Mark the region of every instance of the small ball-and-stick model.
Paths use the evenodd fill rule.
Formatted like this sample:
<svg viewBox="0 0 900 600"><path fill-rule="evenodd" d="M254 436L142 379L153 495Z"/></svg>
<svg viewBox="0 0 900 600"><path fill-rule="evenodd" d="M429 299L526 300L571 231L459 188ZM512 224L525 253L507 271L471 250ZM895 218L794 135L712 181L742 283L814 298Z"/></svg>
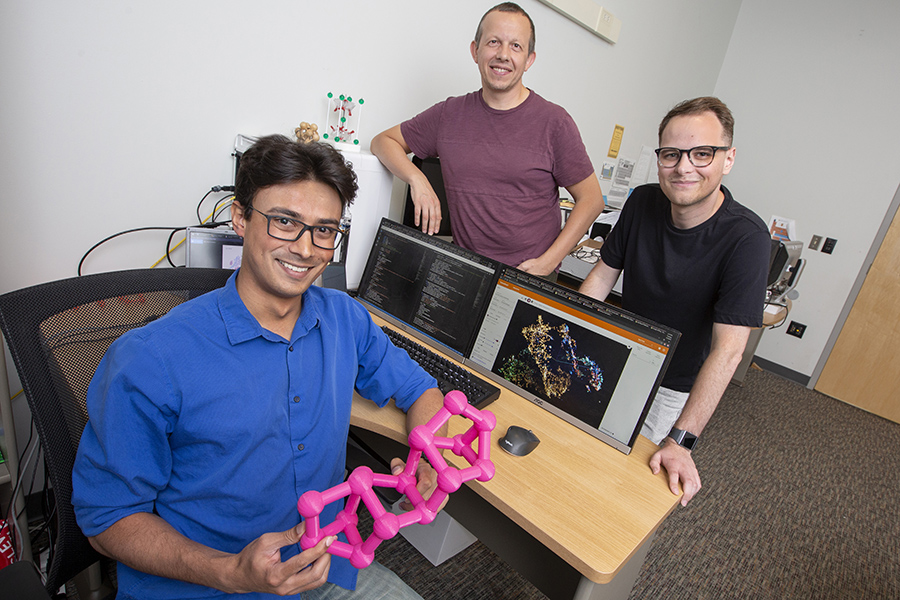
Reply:
<svg viewBox="0 0 900 600"><path fill-rule="evenodd" d="M301 536L300 545L305 550L314 546L325 537L345 533L348 543L335 540L327 550L330 554L349 559L351 564L358 569L368 567L374 561L374 551L381 542L395 536L401 528L417 523L427 524L433 521L439 508L449 494L459 489L463 483L475 479L484 482L489 481L495 473L494 463L490 460L491 434L496 425L496 417L489 411L481 411L470 405L462 391L451 391L444 397L444 405L425 425L414 428L408 438L410 450L404 471L400 475L377 474L365 466L356 467L345 482L324 492L310 491L303 494L298 501L298 510L306 523L305 533ZM391 487L405 495L414 509L397 516L384 508L374 492L373 487ZM426 502L416 488L416 469L423 453L437 473L437 487ZM450 438L437 437L436 433L453 415L461 415L473 422L465 433ZM361 500L365 504L374 520L373 533L364 542L357 528L359 518L357 512ZM326 526L319 526L319 516L326 505L348 496L345 508L339 512L334 522ZM447 448L468 462L470 466L462 469L457 469L447 464L439 451ZM476 438L478 442L477 452L471 447Z"/></svg>
<svg viewBox="0 0 900 600"><path fill-rule="evenodd" d="M326 124L323 135L324 139L338 143L348 144L352 146L358 146L362 107L365 103L364 99L358 98L355 102L350 95L340 94L336 99L333 93L327 93L329 107L326 116Z"/></svg>
<svg viewBox="0 0 900 600"><path fill-rule="evenodd" d="M319 140L318 128L316 124L314 123L301 122L299 127L295 128L295 136L299 142L306 143L315 142Z"/></svg>

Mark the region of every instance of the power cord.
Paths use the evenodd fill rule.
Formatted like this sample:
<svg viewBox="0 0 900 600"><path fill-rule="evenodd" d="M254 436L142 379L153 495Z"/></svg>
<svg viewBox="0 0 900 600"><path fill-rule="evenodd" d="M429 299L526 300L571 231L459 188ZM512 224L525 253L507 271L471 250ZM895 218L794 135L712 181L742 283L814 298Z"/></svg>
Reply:
<svg viewBox="0 0 900 600"><path fill-rule="evenodd" d="M236 188L233 186L213 186L201 199L197 206L196 210L198 223L203 224L204 222L201 216L201 206L209 195L213 193L228 192L233 192ZM221 199L216 204L217 208ZM216 211L214 207L213 216Z"/></svg>
<svg viewBox="0 0 900 600"><path fill-rule="evenodd" d="M34 425L33 416L30 422L30 430L28 439L19 457L19 464L17 478L14 483L12 491L9 497L9 504L4 514L10 534L10 541L14 555L17 559L21 558L23 537L28 535L28 530L23 531L19 526L19 518L23 515L21 511L16 511L16 500L25 481L25 474L29 464L39 450L40 445L34 438Z"/></svg>
<svg viewBox="0 0 900 600"><path fill-rule="evenodd" d="M777 323L770 326L766 329L772 330L777 329L783 326L787 321L788 316L790 312L790 308L787 303L775 302L766 302L764 309L769 306L773 306L785 309L785 314L783 318Z"/></svg>
<svg viewBox="0 0 900 600"><path fill-rule="evenodd" d="M234 186L217 186L212 187L201 199L197 207L197 215L199 226L214 228L231 222L229 221L220 222L216 220L227 205L228 200L233 199ZM171 243L175 234L187 228L183 226L171 227L153 226L129 229L113 234L94 244L81 258L77 267L77 276L82 276L83 266L88 256L100 246L118 237L128 234L145 231L171 231L170 235L167 241L165 255L153 264L151 268L155 267L166 258L172 267L177 267L171 259L171 252L179 247L184 240L172 247ZM218 199L209 217L204 221L200 215L201 206L210 194L226 192L227 196Z"/></svg>
<svg viewBox="0 0 900 600"><path fill-rule="evenodd" d="M117 237L128 234L138 232L145 231L160 230L165 231L183 229L183 227L163 227L154 226L150 227L141 227L122 231L107 237L94 245L85 253L79 262L77 270L77 275L82 276L82 268L85 261L90 254L97 248L103 244Z"/></svg>

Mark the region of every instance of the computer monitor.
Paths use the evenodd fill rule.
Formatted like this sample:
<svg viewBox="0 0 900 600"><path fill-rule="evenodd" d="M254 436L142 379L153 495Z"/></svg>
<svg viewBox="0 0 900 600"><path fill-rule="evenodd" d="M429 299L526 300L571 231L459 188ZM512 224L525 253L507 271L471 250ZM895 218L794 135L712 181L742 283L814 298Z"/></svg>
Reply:
<svg viewBox="0 0 900 600"><path fill-rule="evenodd" d="M771 248L770 265L767 283L767 286L771 286L783 278L788 271L796 262L800 258L803 244L799 241L784 241L773 238L771 241Z"/></svg>
<svg viewBox="0 0 900 600"><path fill-rule="evenodd" d="M767 283L767 303L777 303L783 301L788 292L796 287L805 262L801 257L803 246L802 241L784 241L773 238L769 273Z"/></svg>
<svg viewBox="0 0 900 600"><path fill-rule="evenodd" d="M495 280L499 263L435 237L429 236L414 228L405 226L383 218L376 235L358 290L358 296L372 311L402 330L460 359L467 355Z"/></svg>
<svg viewBox="0 0 900 600"><path fill-rule="evenodd" d="M187 227L185 239L186 253L185 258L187 267L196 267L238 269L241 262L243 239L230 228Z"/></svg>
<svg viewBox="0 0 900 600"><path fill-rule="evenodd" d="M382 219L359 288L359 300L393 326L454 357L491 381L515 392L579 428L626 453L631 450L681 335L677 331L487 258L410 227Z"/></svg>
<svg viewBox="0 0 900 600"><path fill-rule="evenodd" d="M638 435L680 338L680 332L509 267L504 267L496 283L467 364L584 431L628 454Z"/></svg>

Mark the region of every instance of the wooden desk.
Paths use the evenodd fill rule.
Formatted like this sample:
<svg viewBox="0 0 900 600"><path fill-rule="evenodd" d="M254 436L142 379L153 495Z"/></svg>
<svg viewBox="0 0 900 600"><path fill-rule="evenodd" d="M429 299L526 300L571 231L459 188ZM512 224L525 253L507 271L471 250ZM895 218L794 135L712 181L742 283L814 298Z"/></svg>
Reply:
<svg viewBox="0 0 900 600"><path fill-rule="evenodd" d="M624 454L510 391L503 389L498 400L486 407L498 417L491 454L497 473L490 482L471 481L466 485L582 575L575 597L579 599L612 597L605 588L630 591L655 531L681 499L668 490L664 472L654 477L647 464L656 447L647 438L639 437L631 454ZM354 401L351 424L400 442L406 443L405 416L397 409L381 409L358 396ZM531 429L542 442L532 453L524 457L515 457L501 450L496 442L513 423ZM460 434L468 428L468 421L455 416L449 423L449 436ZM445 451L448 462L459 468L469 465L465 460ZM636 557L627 574L610 586L632 557ZM377 316L378 325L385 324Z"/></svg>

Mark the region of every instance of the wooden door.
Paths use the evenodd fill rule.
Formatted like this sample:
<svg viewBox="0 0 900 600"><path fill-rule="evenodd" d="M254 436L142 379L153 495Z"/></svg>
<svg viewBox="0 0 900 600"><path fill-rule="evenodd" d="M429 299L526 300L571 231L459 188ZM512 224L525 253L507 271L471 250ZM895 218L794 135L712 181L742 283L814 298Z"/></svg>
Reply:
<svg viewBox="0 0 900 600"><path fill-rule="evenodd" d="M815 386L816 390L896 422L900 423L900 216L899 211L894 217L831 353Z"/></svg>

